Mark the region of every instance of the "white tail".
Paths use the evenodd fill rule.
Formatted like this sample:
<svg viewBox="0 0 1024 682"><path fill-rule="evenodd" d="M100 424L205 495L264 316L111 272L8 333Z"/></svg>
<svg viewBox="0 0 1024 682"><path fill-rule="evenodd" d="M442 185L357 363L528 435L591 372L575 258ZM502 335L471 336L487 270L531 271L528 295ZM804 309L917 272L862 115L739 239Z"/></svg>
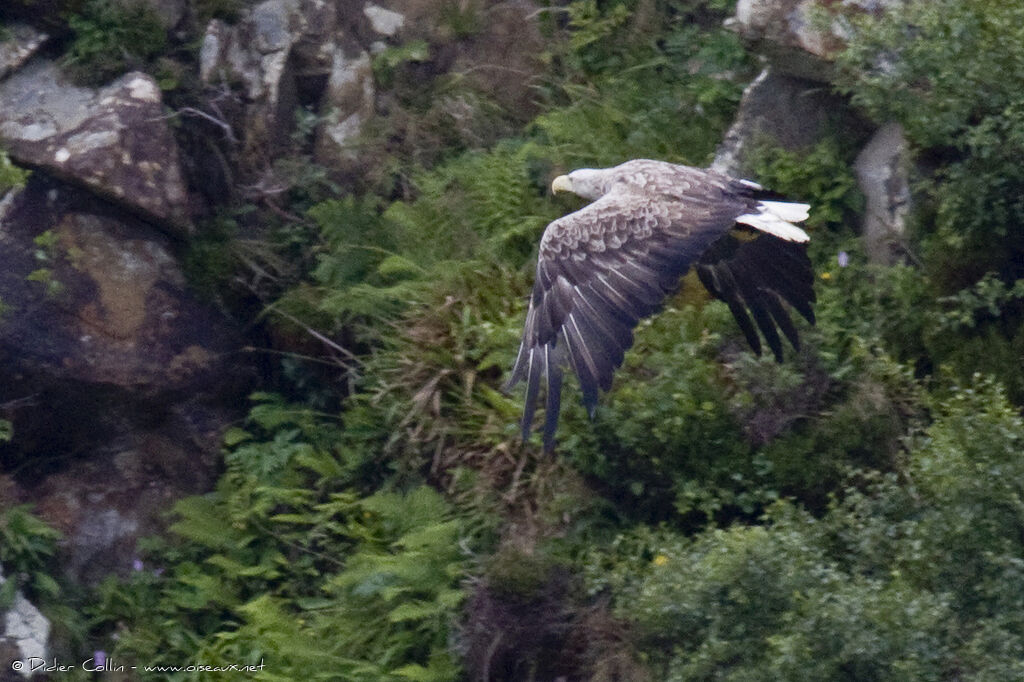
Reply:
<svg viewBox="0 0 1024 682"><path fill-rule="evenodd" d="M796 242L807 242L810 238L804 231L790 223L799 222L807 219L810 206L806 204L772 201L762 201L757 205L758 213L745 214L735 218L736 222L745 224L784 240Z"/></svg>

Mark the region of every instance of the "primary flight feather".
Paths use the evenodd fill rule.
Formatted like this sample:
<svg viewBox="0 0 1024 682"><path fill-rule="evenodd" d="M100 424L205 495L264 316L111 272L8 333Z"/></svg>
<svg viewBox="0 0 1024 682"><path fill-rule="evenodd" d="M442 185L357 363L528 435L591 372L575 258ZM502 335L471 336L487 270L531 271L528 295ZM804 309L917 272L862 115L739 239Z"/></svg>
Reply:
<svg viewBox="0 0 1024 682"><path fill-rule="evenodd" d="M593 201L582 209L551 222L544 231L520 349L507 386L526 380L527 386L522 431L524 440L529 437L543 382L546 404L543 437L546 451L552 448L559 414L563 368L568 365L578 377L585 406L592 416L600 389L607 391L633 340L632 331L640 320L656 312L692 265L709 293L726 302L754 352L761 354L760 332L778 360L783 359L780 332L798 349L798 334L781 301L788 303L813 325L813 273L806 252L807 234L794 224L807 219L809 205L781 201L752 181L735 179L716 172L641 158L607 169L580 169L554 179L552 192L567 191Z"/></svg>

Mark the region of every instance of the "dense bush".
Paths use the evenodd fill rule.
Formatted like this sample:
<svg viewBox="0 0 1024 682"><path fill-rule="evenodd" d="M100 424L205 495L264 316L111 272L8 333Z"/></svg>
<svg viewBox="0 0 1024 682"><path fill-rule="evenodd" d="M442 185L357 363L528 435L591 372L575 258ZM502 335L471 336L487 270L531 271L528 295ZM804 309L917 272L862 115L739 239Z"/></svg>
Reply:
<svg viewBox="0 0 1024 682"><path fill-rule="evenodd" d="M201 661L208 665L266 665L266 679L448 680L458 668L448 648L449 631L463 598L461 587L472 545L482 526L472 527L433 490L419 485L406 491L364 493L374 480L366 462L348 450L337 420L268 395L258 395L246 429L235 429L228 433L227 471L215 493L178 502L172 541L152 544L129 581L109 580L98 591L98 602L90 607L97 630L117 638L116 656L149 666L180 665L182 661Z"/></svg>
<svg viewBox="0 0 1024 682"><path fill-rule="evenodd" d="M14 506L0 511L0 564L5 576L5 581L0 589L0 608L9 606L17 589L25 589L33 596L54 599L61 590L50 574L53 568L54 557L61 534L31 513L27 506Z"/></svg>
<svg viewBox="0 0 1024 682"><path fill-rule="evenodd" d="M80 13L72 14L67 21L75 37L65 56L65 63L76 79L87 84L101 84L129 70L142 67L150 59L161 53L167 45L166 32L159 18L151 7L143 1L87 0Z"/></svg>
<svg viewBox="0 0 1024 682"><path fill-rule="evenodd" d="M1022 492L1018 484L1024 463L1019 456L1024 435L1024 421L995 382L977 377L973 386L953 386L935 408L935 422L913 438L904 469L895 474L855 473L833 499L823 517L816 519L791 501L780 501L768 509L761 525L740 525L705 531L692 538L641 528L616 540L612 555L595 551L588 566L588 582L593 593L613 590L620 615L636 623L643 633L643 647L665 670L662 680L761 679L879 680L1010 679L1021 673L1023 584L1020 573Z"/></svg>
<svg viewBox="0 0 1024 682"><path fill-rule="evenodd" d="M902 3L877 16L865 15L853 24L855 37L841 57L846 91L877 120L899 120L919 154L939 166L927 191L935 208L934 222L922 228L921 245L934 277L948 286L962 285L978 279L989 269L1010 282L1024 275L1024 232L1017 227L1024 206L1020 199L1024 185L1019 163L1022 147L1021 127L1024 97L1017 85L1024 76L1024 9L1017 4L991 1L940 0Z"/></svg>

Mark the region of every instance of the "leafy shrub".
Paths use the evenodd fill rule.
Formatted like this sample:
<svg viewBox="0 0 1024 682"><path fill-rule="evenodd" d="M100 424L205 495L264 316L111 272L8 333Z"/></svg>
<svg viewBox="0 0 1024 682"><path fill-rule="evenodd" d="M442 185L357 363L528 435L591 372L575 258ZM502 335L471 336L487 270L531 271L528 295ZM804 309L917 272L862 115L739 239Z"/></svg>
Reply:
<svg viewBox="0 0 1024 682"><path fill-rule="evenodd" d="M736 36L723 30L709 30L707 26L725 19L721 3L689 2L672 4L659 10L631 2L601 3L584 0L568 4L570 37L562 52L556 48L550 59L565 69L564 81L548 87L551 105L534 123L552 158L563 167L615 165L631 158L652 158L703 165L712 154L739 101L742 89L739 77L723 75L745 73L749 64Z"/></svg>
<svg viewBox="0 0 1024 682"><path fill-rule="evenodd" d="M722 505L738 505L751 512L760 496L751 490L744 476L753 476L752 449L728 409L726 392L719 380L719 371L711 338L702 335L704 319L695 308L667 310L638 330L635 350L630 352L611 392L599 407L594 424L586 424L578 408L568 414L562 436L563 447L576 467L608 485L607 493L624 508L661 519L674 513L701 512L704 519L713 515Z"/></svg>
<svg viewBox="0 0 1024 682"><path fill-rule="evenodd" d="M1024 7L995 0L915 0L893 6L885 12L860 14L853 24L854 34L840 60L846 89L850 90L855 101L879 120L895 119L903 122L911 139L923 148L947 145L988 117L1001 115L1007 106L1020 100L1020 91L1014 85L1024 74L1018 51L1024 47Z"/></svg>
<svg viewBox="0 0 1024 682"><path fill-rule="evenodd" d="M755 169L754 175L760 183L783 195L811 204L810 216L805 224L809 229L820 231L823 227L837 232L850 225L863 208L863 202L851 164L854 150L844 149L835 136L826 138L805 152L793 152L766 146L755 147L750 163Z"/></svg>
<svg viewBox="0 0 1024 682"><path fill-rule="evenodd" d="M943 295L941 283L934 282L922 268L904 265L884 267L867 264L861 247L852 240L840 242L846 255L846 266L838 267L833 255L832 266L822 272L817 284L819 328L825 335L823 359L840 359L853 343L877 348L902 363L909 363L920 377L930 374L942 365L950 366L965 382L976 372L999 374L1013 402L1020 404L1024 398L1024 370L1015 360L1024 341L1024 303L1019 282L1010 284L990 273L974 284L951 295ZM820 252L829 246L825 244L818 247Z"/></svg>
<svg viewBox="0 0 1024 682"><path fill-rule="evenodd" d="M1019 672L1024 623L1021 619L1024 586L1019 568L1021 492L1019 486L1024 422L995 381L978 377L973 385L952 387L947 397L935 404L936 421L913 439L903 476L866 473L852 477L842 496L834 498L823 518L817 519L790 502L779 502L768 509L762 525L707 530L690 539L669 532L638 529L588 557L587 579L592 592L613 591L619 613L642 629L642 647L665 672L660 679L693 680L724 676L730 679L925 679L999 679L999 675Z"/></svg>
<svg viewBox="0 0 1024 682"><path fill-rule="evenodd" d="M10 190L22 186L27 179L29 172L18 167L12 164L8 155L3 149L0 149L0 198Z"/></svg>
<svg viewBox="0 0 1024 682"><path fill-rule="evenodd" d="M6 579L0 590L0 609L10 604L16 590L26 589L30 596L55 600L62 590L52 576L55 571L54 558L61 533L30 512L28 506L22 505L0 510L0 562Z"/></svg>
<svg viewBox="0 0 1024 682"><path fill-rule="evenodd" d="M858 313L849 309L845 300L830 297L819 305L819 327L802 329L803 350L780 365L769 358L757 358L747 348L726 307L718 302L668 309L636 331L637 342L608 396L601 402L594 424L586 424L581 410L569 408L562 431L563 448L572 462L632 518L684 520L688 527L753 517L780 495L793 496L816 510L824 507L829 491L841 482L849 467L893 468L898 460L903 436L921 417L920 390L907 370L857 336L851 340L844 318Z"/></svg>
<svg viewBox="0 0 1024 682"><path fill-rule="evenodd" d="M1024 100L1015 84L1024 74L1024 48L1023 9L1015 4L992 1L942 0L936 2L914 1L897 5L879 15L864 15L852 23L853 37L841 58L845 90L878 121L894 119L902 123L919 154L927 154L938 172L922 197L929 196L934 208L934 226L925 224L922 236L925 258L934 276L950 290L975 281L991 269L1011 281L1024 275L1020 254L1024 252L1024 236L1012 227L1024 210L1020 197L1024 184L1019 165L1022 143L1020 133Z"/></svg>
<svg viewBox="0 0 1024 682"><path fill-rule="evenodd" d="M166 33L159 18L148 4L140 1L122 2L115 0L88 0L80 12L69 17L68 23L75 36L65 55L65 63L76 79L86 84L99 85L133 68L142 68L149 60L163 51L166 45Z"/></svg>
<svg viewBox="0 0 1024 682"><path fill-rule="evenodd" d="M174 665L183 660L200 660L211 665L265 663L273 679L452 679L459 670L448 649L449 628L464 596L460 586L467 558L462 547L474 532L434 490L420 486L403 493L381 491L366 495L350 484L369 480L362 461L349 458L336 424L311 410L262 394L246 428L229 432L228 470L215 493L178 502L173 530L179 541L151 544L145 566L126 581L111 578L100 588L93 618L118 640L111 654L151 665Z"/></svg>

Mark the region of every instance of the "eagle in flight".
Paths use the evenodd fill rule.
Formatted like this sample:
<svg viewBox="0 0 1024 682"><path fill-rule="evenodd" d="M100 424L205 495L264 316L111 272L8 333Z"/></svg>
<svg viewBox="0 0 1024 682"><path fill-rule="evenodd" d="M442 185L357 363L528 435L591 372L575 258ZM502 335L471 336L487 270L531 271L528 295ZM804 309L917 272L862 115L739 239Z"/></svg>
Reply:
<svg viewBox="0 0 1024 682"><path fill-rule="evenodd" d="M546 417L543 429L544 449L551 451L559 414L563 369L570 366L579 379L584 405L593 418L599 390L610 390L613 375L633 341L632 329L644 318L656 312L692 265L706 290L726 303L755 353L761 354L759 330L778 361L783 358L779 330L799 350L798 332L781 302L785 301L813 325L813 272L806 252L807 234L793 224L807 219L809 205L783 201L754 182L732 178L717 172L641 158L607 169L579 169L553 179L552 192L569 191L593 202L548 224L541 239L535 281L528 307L521 344L506 389L525 379L527 384L522 429L523 440L529 438L543 380L546 385Z"/></svg>

